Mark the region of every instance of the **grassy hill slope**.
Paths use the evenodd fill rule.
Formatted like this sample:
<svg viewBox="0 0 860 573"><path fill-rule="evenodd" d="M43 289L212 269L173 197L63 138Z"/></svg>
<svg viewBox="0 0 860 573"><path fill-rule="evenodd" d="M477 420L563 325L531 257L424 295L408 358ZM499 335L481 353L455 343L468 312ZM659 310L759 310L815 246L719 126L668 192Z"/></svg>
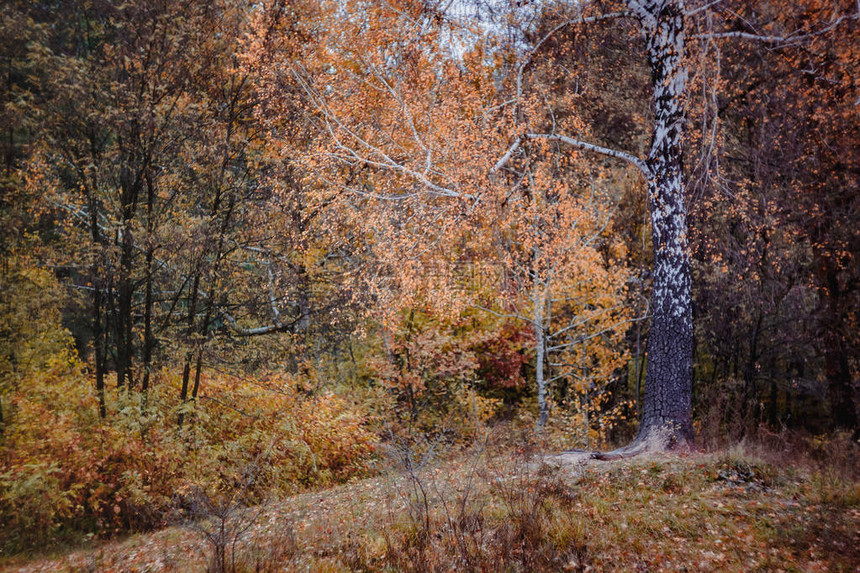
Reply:
<svg viewBox="0 0 860 573"><path fill-rule="evenodd" d="M391 469L376 478L271 502L259 508L209 507L210 519L26 562L8 560L3 571L178 571L429 571L856 571L860 565L860 486L857 479L856 444L849 444L820 463L760 454L741 447L709 454L649 455L613 462L593 462L575 454L547 457L508 446L482 447L441 462L414 463L402 451Z"/></svg>

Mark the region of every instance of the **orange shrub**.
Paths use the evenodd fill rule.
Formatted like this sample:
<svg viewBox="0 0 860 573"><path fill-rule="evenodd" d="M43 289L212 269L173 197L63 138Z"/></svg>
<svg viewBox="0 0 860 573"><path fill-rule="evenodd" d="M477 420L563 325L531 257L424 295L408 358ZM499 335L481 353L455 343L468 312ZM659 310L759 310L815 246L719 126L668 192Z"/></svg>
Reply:
<svg viewBox="0 0 860 573"><path fill-rule="evenodd" d="M182 505L185 492L202 489L210 495L231 496L242 489L244 499L255 501L276 493L283 494L342 481L366 472L374 451L375 435L365 427L364 416L342 398L329 394L308 397L288 376L272 376L267 381L243 380L228 376L204 376L199 401L182 405L178 403L178 377L164 371L149 394L124 393L109 400L107 419L98 419L96 397L83 367L69 347L44 366L21 377L7 407L11 414L0 448L0 545L13 550L53 537L86 532L108 534L160 525L168 511ZM176 426L180 408L187 412L184 427Z"/></svg>

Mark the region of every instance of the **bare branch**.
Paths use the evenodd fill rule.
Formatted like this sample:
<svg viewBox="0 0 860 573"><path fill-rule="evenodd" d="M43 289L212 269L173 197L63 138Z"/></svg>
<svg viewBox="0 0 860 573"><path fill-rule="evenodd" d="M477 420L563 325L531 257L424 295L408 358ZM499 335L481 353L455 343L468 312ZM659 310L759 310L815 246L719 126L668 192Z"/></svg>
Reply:
<svg viewBox="0 0 860 573"><path fill-rule="evenodd" d="M601 336L606 333L615 331L623 325L631 323L639 322L645 319L647 317L639 317L635 318L630 318L617 322L602 329L586 336L580 336L570 342L547 347L546 352L554 352L578 345L584 342Z"/></svg>
<svg viewBox="0 0 860 573"><path fill-rule="evenodd" d="M292 332L296 332L300 323L301 317L289 323L277 323L265 326L253 328L243 328L239 326L234 318L226 311L222 309L221 314L227 322L236 336L243 337L249 337L275 333Z"/></svg>
<svg viewBox="0 0 860 573"><path fill-rule="evenodd" d="M522 142L522 138L518 137L512 145L507 151L501 159L490 169L490 175L492 175L502 168L512 159L513 155L519 148Z"/></svg>
<svg viewBox="0 0 860 573"><path fill-rule="evenodd" d="M781 36L771 36L758 34L750 32L736 31L730 31L728 32L717 32L701 34L695 34L690 36L691 39L718 39L735 38L753 40L765 43L790 43L801 37Z"/></svg>
<svg viewBox="0 0 860 573"><path fill-rule="evenodd" d="M714 0L704 5L689 11L685 12L685 17L690 17L700 12L705 11L718 4L722 2L722 0Z"/></svg>
<svg viewBox="0 0 860 573"><path fill-rule="evenodd" d="M332 157L350 165L365 165L403 174L417 182L431 194L448 197L475 200L476 196L437 184L428 177L431 171L431 162L432 156L418 134L407 108L396 91L384 82L391 96L408 115L407 119L413 131L413 135L419 146L426 150L423 169L419 172L394 159L382 148L363 137L354 129L345 124L330 108L325 99L304 76L302 70L293 67L292 75L309 100L319 113L324 123L324 127L331 138L337 150L343 153L343 157L332 153ZM352 142L362 153L341 140L340 134Z"/></svg>
<svg viewBox="0 0 860 573"><path fill-rule="evenodd" d="M645 161L629 153L623 151L611 149L574 139L563 135L551 134L536 134L530 133L523 136L528 139L551 141L563 143L582 150L588 151L623 160L638 168L647 178L651 178L651 172ZM495 164L489 173L494 173L503 167L508 163L521 144L523 138L518 138L501 159Z"/></svg>
<svg viewBox="0 0 860 573"><path fill-rule="evenodd" d="M805 33L794 32L785 36L765 35L752 32L736 31L715 32L691 35L690 38L695 39L720 39L735 38L755 41L772 44L779 44L783 46L795 45L799 42L824 34L836 28L843 22L847 20L855 20L860 19L860 11L856 12L858 13L842 15L823 28Z"/></svg>
<svg viewBox="0 0 860 573"><path fill-rule="evenodd" d="M487 312L497 317L502 318L514 318L528 323L534 325L534 321L530 318L518 314L512 313L500 313L488 308L484 307L480 305L473 305L473 308Z"/></svg>

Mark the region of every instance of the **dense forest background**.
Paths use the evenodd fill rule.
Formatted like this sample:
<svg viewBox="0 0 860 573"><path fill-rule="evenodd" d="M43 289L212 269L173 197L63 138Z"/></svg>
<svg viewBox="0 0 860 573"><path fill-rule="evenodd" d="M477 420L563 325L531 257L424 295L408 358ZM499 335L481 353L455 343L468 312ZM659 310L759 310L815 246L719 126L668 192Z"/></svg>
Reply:
<svg viewBox="0 0 860 573"><path fill-rule="evenodd" d="M614 3L484 6L480 22L428 2L80 0L6 0L0 8L0 266L0 544L15 551L53 535L106 534L158 526L169 510L201 490L211 497L241 490L249 501L369 475L386 446L418 452L470 443L493 425L540 433L549 449L603 449L634 438L645 389L653 257L645 183L636 168L612 158L535 139L505 156L521 133L561 131L639 156L650 146L649 75L636 25L588 16L613 13ZM707 447L789 431L814 437L842 429L857 435L860 166L857 7L853 2L689 2L687 130L683 140L693 282L694 360L693 417L697 444Z"/></svg>

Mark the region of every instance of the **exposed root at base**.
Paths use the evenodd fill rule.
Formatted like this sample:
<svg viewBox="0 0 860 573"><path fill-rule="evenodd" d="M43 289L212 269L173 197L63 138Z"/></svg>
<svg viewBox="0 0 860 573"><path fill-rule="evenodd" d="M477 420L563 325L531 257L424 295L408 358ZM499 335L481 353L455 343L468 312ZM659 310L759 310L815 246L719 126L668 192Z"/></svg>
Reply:
<svg viewBox="0 0 860 573"><path fill-rule="evenodd" d="M609 461L630 458L649 451L653 451L649 446L648 442L644 441L636 441L626 446L607 452L593 452L590 459L605 461Z"/></svg>
<svg viewBox="0 0 860 573"><path fill-rule="evenodd" d="M607 452L577 449L561 451L561 455L568 454L587 454L589 459L605 461L609 461L630 458L650 450L645 440L640 442L634 442L626 446Z"/></svg>
<svg viewBox="0 0 860 573"><path fill-rule="evenodd" d="M690 447L690 444L673 433L667 428L651 430L645 438L637 437L634 441L627 445L608 452L604 452L588 450L566 450L561 454L587 454L589 459L604 461L610 461L631 458L644 453L652 453L683 450Z"/></svg>

